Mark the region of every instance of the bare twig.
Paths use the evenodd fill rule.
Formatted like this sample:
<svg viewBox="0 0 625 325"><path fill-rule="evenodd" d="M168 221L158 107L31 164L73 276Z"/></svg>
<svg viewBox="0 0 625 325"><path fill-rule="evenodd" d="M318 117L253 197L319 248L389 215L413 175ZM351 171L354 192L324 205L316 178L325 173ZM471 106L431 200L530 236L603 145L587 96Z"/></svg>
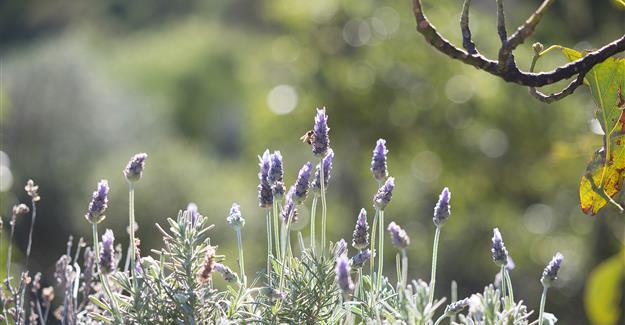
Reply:
<svg viewBox="0 0 625 325"><path fill-rule="evenodd" d="M466 51L455 46L441 35L424 15L421 0L413 0L413 12L417 23L416 30L423 35L427 42L439 51L449 57L490 73L508 82L512 82L520 85L534 88L552 84L569 78L576 77L576 79L560 92L552 95L544 95L535 89L530 91L537 98L546 102L551 102L565 97L572 93L583 82L583 76L596 65L616 54L625 51L625 33L619 38L597 50L589 53L581 58L550 71L537 73L521 71L514 61L513 50L525 41L532 34L548 8L554 0L545 0L537 10L510 37L506 37L499 52L497 61L491 60L480 54L471 39L471 34L468 23L468 15L470 0L465 0L460 24L463 38L463 45ZM497 0L498 8L498 32L503 41L505 33L505 21L503 13L503 0Z"/></svg>

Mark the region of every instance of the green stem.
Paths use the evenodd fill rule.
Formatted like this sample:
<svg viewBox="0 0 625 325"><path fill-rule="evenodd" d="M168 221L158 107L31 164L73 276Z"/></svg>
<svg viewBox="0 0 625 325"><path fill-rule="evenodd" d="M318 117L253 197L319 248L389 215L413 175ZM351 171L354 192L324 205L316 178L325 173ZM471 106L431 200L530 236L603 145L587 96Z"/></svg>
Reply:
<svg viewBox="0 0 625 325"><path fill-rule="evenodd" d="M283 234L282 241L282 249L283 249L281 257L281 269L282 269L280 277L279 287L279 291L282 292L284 283L284 277L286 266L286 252L285 254L286 246L286 238L287 234L290 230L291 222L292 218L292 214L288 215L286 227L283 222L283 224L282 225Z"/></svg>
<svg viewBox="0 0 625 325"><path fill-rule="evenodd" d="M269 209L266 209L266 213L267 247L267 272L266 274L269 287L273 286L272 285L271 271L272 249L272 238L271 213Z"/></svg>
<svg viewBox="0 0 625 325"><path fill-rule="evenodd" d="M408 258L407 254L406 249L402 249L402 275L401 280L402 278L401 288L403 293L406 289L407 283L408 263Z"/></svg>
<svg viewBox="0 0 625 325"><path fill-rule="evenodd" d="M543 324L544 310L546 301L547 293L548 288L544 286L541 298L539 313L539 320L538 325L542 325Z"/></svg>
<svg viewBox="0 0 625 325"><path fill-rule="evenodd" d="M93 242L96 258L97 264L99 277L102 284L105 290L105 292L111 302L112 308L113 313L116 320L120 323L122 323L121 320L122 319L119 313L119 308L110 288L107 277L102 272L99 261L100 261L100 251L98 239L97 223L93 221L92 226L92 230Z"/></svg>
<svg viewBox="0 0 625 325"><path fill-rule="evenodd" d="M444 314L442 315L438 318L434 324L434 325L438 325L439 324L446 318L447 318L447 314Z"/></svg>
<svg viewBox="0 0 625 325"><path fill-rule="evenodd" d="M244 257L243 252L243 248L241 232L241 228L237 227L235 230L237 239L238 252L239 258L239 264L240 272L243 282L243 287L247 287L247 279L245 274Z"/></svg>
<svg viewBox="0 0 625 325"><path fill-rule="evenodd" d="M135 220L134 197L134 184L131 182L129 182L129 219L130 241L130 271L132 276L131 278L133 283L135 302L137 302L136 298L139 293L138 285L136 275L136 256L135 233Z"/></svg>
<svg viewBox="0 0 625 325"><path fill-rule="evenodd" d="M379 245L378 262L377 287L378 292L381 290L382 286L383 263L384 261L383 257L384 247L384 210L380 210L379 215L379 223L378 227L379 235Z"/></svg>
<svg viewBox="0 0 625 325"><path fill-rule="evenodd" d="M514 296L512 284L509 272L508 271L505 267L504 269L504 277L507 287L509 300L510 306L513 306L514 304Z"/></svg>
<svg viewBox="0 0 625 325"><path fill-rule="evenodd" d="M370 277L373 285L374 278L374 274L375 254L378 254L375 249L376 237L377 224L378 222L379 210L377 207L376 210L372 224L371 239L370 244L370 248L372 255L370 262Z"/></svg>
<svg viewBox="0 0 625 325"><path fill-rule="evenodd" d="M440 236L440 231L441 233L440 227L437 227L436 230L434 240L432 258L432 265L431 274L430 289L429 304L431 305L433 302L435 290L436 278L437 259L438 251L439 240Z"/></svg>
<svg viewBox="0 0 625 325"><path fill-rule="evenodd" d="M323 158L320 158L320 190L322 206L322 210L321 245L321 251L323 255L325 251L326 239L326 235L327 213L327 209L325 191L324 169Z"/></svg>
<svg viewBox="0 0 625 325"><path fill-rule="evenodd" d="M280 258L280 242L279 238L280 234L279 231L279 223L278 204L277 199L275 196L273 199L273 213L274 233L276 258L279 260Z"/></svg>
<svg viewBox="0 0 625 325"><path fill-rule="evenodd" d="M313 197L311 208L311 213L310 211L311 217L310 226L311 248L313 255L315 255L316 247L316 234L315 230L316 226L316 209L318 200L318 196L316 193Z"/></svg>
<svg viewBox="0 0 625 325"><path fill-rule="evenodd" d="M363 275L362 268L358 268L358 272L357 270L358 276L358 281L356 291L356 297L361 297L360 292L363 291L363 287L362 289L363 283L362 277Z"/></svg>
<svg viewBox="0 0 625 325"><path fill-rule="evenodd" d="M505 265L501 265L500 270L501 280L501 284L500 284L502 296L501 298L506 302L505 298L507 295L507 280L506 280L504 275L505 269Z"/></svg>

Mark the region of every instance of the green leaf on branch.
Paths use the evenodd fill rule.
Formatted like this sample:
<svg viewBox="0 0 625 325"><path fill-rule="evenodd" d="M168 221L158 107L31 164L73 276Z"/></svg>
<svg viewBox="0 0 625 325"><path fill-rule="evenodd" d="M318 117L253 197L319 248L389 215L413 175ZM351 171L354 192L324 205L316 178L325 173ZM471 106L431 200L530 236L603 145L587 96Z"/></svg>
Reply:
<svg viewBox="0 0 625 325"><path fill-rule="evenodd" d="M589 86L594 101L597 107L597 117L606 135L612 133L617 124L622 113L622 108L618 107L619 89L625 89L625 59L612 57L593 67L585 76L584 83ZM570 61L574 61L582 58L585 54L575 50L564 47L560 47L566 58Z"/></svg>
<svg viewBox="0 0 625 325"><path fill-rule="evenodd" d="M585 306L586 312L592 324L599 325L616 325L621 314L620 301L623 294L621 291L622 286L622 282L625 277L625 249L621 253L604 261L594 268L587 281L584 296Z"/></svg>

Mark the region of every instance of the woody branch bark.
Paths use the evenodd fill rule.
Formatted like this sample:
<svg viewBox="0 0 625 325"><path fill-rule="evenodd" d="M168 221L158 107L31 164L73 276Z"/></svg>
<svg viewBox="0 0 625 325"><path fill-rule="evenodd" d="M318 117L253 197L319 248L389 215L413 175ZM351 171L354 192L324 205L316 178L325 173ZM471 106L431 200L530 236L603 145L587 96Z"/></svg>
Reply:
<svg viewBox="0 0 625 325"><path fill-rule="evenodd" d="M503 0L497 0L497 30L502 43L497 60L490 60L479 52L472 40L468 17L471 0L464 1L460 23L464 50L457 47L441 35L427 18L423 11L421 0L413 0L413 11L416 21L416 31L423 35L426 41L440 52L451 58L485 71L506 81L529 87L532 95L542 101L549 103L563 98L573 93L583 82L584 75L596 65L616 54L625 51L625 35L577 60L558 67L550 71L534 73L533 71L523 71L519 69L514 59L512 52L530 36L531 36L547 10L554 0L544 0L540 7L508 38L505 26L505 19L503 11ZM576 78L561 91L550 95L543 94L534 88L556 83L574 77Z"/></svg>

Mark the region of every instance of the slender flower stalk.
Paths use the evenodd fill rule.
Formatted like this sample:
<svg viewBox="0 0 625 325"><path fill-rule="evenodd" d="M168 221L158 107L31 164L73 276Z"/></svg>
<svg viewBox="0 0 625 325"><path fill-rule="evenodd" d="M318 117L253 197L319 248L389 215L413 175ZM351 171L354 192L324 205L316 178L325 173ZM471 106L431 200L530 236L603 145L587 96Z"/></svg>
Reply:
<svg viewBox="0 0 625 325"><path fill-rule="evenodd" d="M31 253L32 241L34 226L36 219L36 204L40 199L38 192L39 186L35 185L33 180L28 180L28 181L25 187L25 190L31 199L31 204L32 208L30 229L29 232L28 243L26 253L26 259L25 268L28 269L29 262L29 258Z"/></svg>
<svg viewBox="0 0 625 325"><path fill-rule="evenodd" d="M317 195L319 194L314 193L312 202L311 206L310 217L310 230L311 246L311 250L313 254L314 255L316 251L316 210L319 196Z"/></svg>
<svg viewBox="0 0 625 325"><path fill-rule="evenodd" d="M398 225L394 222L391 222L387 228L389 232L392 244L401 251L401 272L398 277L401 281L400 285L401 285L399 294L403 299L407 281L407 265L408 261L407 256L406 249L410 243L410 239L405 230ZM399 274L400 267L398 267L398 272Z"/></svg>
<svg viewBox="0 0 625 325"><path fill-rule="evenodd" d="M493 261L500 267L502 276L502 298L506 296L508 297L507 302L510 306L514 304L514 297L510 278L506 266L509 260L509 254L506 248L501 234L498 228L493 228L492 246L491 250Z"/></svg>
<svg viewBox="0 0 625 325"><path fill-rule="evenodd" d="M442 191L434 208L433 221L436 227L433 246L432 261L429 303L432 304L433 302L435 291L437 267L437 258L441 229L448 219L451 213L451 209L450 202L451 194L448 188L446 186Z"/></svg>
<svg viewBox="0 0 625 325"><path fill-rule="evenodd" d="M325 252L326 238L327 212L326 196L325 193L330 179L334 153L332 149L328 147L326 156L322 158L317 166L317 169L313 180L311 186L314 192L319 194L321 199L322 207L321 241L321 249L322 253Z"/></svg>
<svg viewBox="0 0 625 325"><path fill-rule="evenodd" d="M539 325L543 325L545 303L546 305L547 291L557 279L559 270L564 259L564 257L561 253L557 252L552 259L545 268L542 274L540 281L543 286L543 290L541 298L539 316Z"/></svg>
<svg viewBox="0 0 625 325"><path fill-rule="evenodd" d="M128 183L129 189L129 223L130 247L131 249L129 253L131 257L130 260L130 269L134 292L133 293L135 303L137 302L137 298L139 293L139 289L137 281L136 264L137 255L136 250L135 236L136 232L134 228L136 223L135 219L134 196L134 186L142 177L145 166L145 161L147 157L147 153L139 153L132 157L123 171L123 173Z"/></svg>
<svg viewBox="0 0 625 325"><path fill-rule="evenodd" d="M243 247L241 231L245 224L245 220L242 216L239 204L233 203L228 216L227 219L228 224L234 228L237 239L238 255L239 267L240 271L239 272L243 283L243 287L247 287L247 280L245 271L244 260Z"/></svg>
<svg viewBox="0 0 625 325"><path fill-rule="evenodd" d="M378 231L379 229L378 250L378 267L376 288L379 291L381 287L382 276L383 272L384 232L384 210L389 203L390 203L395 185L393 177L389 177L385 182L378 190L373 199L373 205L376 209L376 214L379 218Z"/></svg>

